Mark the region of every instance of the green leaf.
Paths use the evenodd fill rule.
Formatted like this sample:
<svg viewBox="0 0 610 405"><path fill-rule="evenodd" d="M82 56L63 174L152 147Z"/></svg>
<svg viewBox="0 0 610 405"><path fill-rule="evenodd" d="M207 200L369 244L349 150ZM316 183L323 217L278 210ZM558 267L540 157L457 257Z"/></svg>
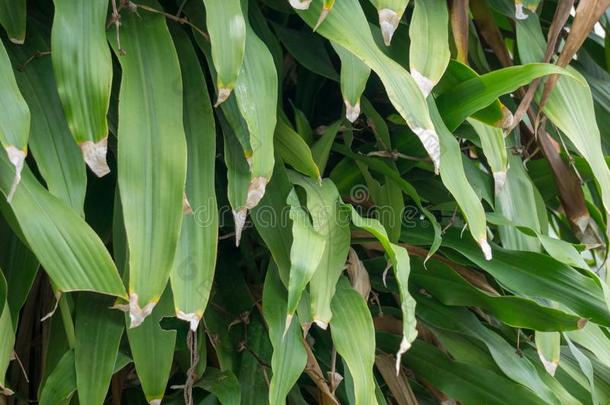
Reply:
<svg viewBox="0 0 610 405"><path fill-rule="evenodd" d="M75 143L65 118L63 108L57 93L56 84L50 58L46 57L41 57L30 61L25 69L16 72L17 83L32 113L29 146L36 161L37 167L45 181L48 189L53 195L63 200L83 217L83 210L87 180L85 166L81 152ZM22 66L38 51L50 48L48 41L41 33L39 27L35 26L30 29L27 43L21 46L11 46L8 50L15 66Z"/></svg>
<svg viewBox="0 0 610 405"><path fill-rule="evenodd" d="M449 18L446 1L441 0L415 0L415 6L409 29L409 34L411 41L409 51L410 71L426 98L441 78L450 60L448 25Z"/></svg>
<svg viewBox="0 0 610 405"><path fill-rule="evenodd" d="M307 354L303 345L305 344L301 337L300 326L298 320L289 324L286 318L287 298L286 290L282 284L275 265L270 265L267 272L263 293L263 314L269 328L269 336L273 349L271 364L273 375L271 379L269 390L269 404L285 404L288 393L301 374L307 362Z"/></svg>
<svg viewBox="0 0 610 405"><path fill-rule="evenodd" d="M307 208L311 216L314 228L326 241L325 248L319 264L310 282L311 308L313 321L324 330L332 318L331 301L336 289L336 284L344 268L349 248L350 235L346 209L342 207L339 194L334 184L330 179L325 179L319 184L294 172L289 172L289 177L292 183L301 187L305 190L307 197Z"/></svg>
<svg viewBox="0 0 610 405"><path fill-rule="evenodd" d="M122 317L119 311L109 309L113 302L105 297L82 294L77 301L75 325L76 343L74 349L74 357L77 389L79 401L84 404L103 404L107 393L114 370L120 343L124 328Z"/></svg>
<svg viewBox="0 0 610 405"><path fill-rule="evenodd" d="M389 46L392 38L398 26L408 4L410 0L372 0L373 3L378 10L379 22L385 45Z"/></svg>
<svg viewBox="0 0 610 405"><path fill-rule="evenodd" d="M26 34L26 16L27 12L26 5L26 0L2 0L0 3L0 23L5 29L11 42L20 45L24 43Z"/></svg>
<svg viewBox="0 0 610 405"><path fill-rule="evenodd" d="M184 215L180 236L171 276L171 283L177 317L190 322L191 329L195 331L204 313L209 297L215 270L218 239L218 210L215 191L216 134L214 117L205 81L194 49L187 36L181 29L174 27L173 35L181 65L184 93L184 124L186 135L188 158L187 176L185 190L192 212Z"/></svg>
<svg viewBox="0 0 610 405"><path fill-rule="evenodd" d="M24 170L22 181L15 194L10 206L29 246L49 275L56 287L61 291L65 292L81 290L94 291L119 297L126 297L124 288L112 259L100 239L84 220L66 205L43 188L35 179L27 166ZM0 189L6 196L11 186L14 170L5 156L0 156Z"/></svg>
<svg viewBox="0 0 610 405"><path fill-rule="evenodd" d="M14 76L11 64L5 48L0 40L0 76L4 78L0 83L0 92L3 96L0 99L0 142L7 155L9 162L14 166L15 172L14 179L10 188L4 192L8 201L11 201L18 185L21 180L21 174L27 152L27 144L30 128L30 111L26 102L21 94Z"/></svg>
<svg viewBox="0 0 610 405"><path fill-rule="evenodd" d="M428 102L432 117L438 132L440 141L441 155L447 164L441 167L440 174L444 184L455 199L463 214L469 227L470 232L474 239L479 245L484 255L486 260L491 260L492 256L491 250L487 240L486 221L485 212L481 202L466 177L462 160L462 155L459 144L455 138L450 132L445 125L442 118L437 109L431 97Z"/></svg>
<svg viewBox="0 0 610 405"><path fill-rule="evenodd" d="M206 372L200 380L195 383L195 386L210 392L224 405L239 405L241 402L240 384L236 376L230 371L223 371L213 368L207 368Z"/></svg>
<svg viewBox="0 0 610 405"><path fill-rule="evenodd" d="M173 312L171 294L168 288L152 311L151 316L147 317L138 328L127 328L127 335L137 374L148 402L160 404L164 396L166 386L170 375L176 339L176 330L164 330L159 323L164 317L172 316ZM126 314L126 323L130 321Z"/></svg>
<svg viewBox="0 0 610 405"><path fill-rule="evenodd" d="M246 25L240 0L204 0L206 11L206 23L210 39L212 57L215 69L217 73L216 82L218 93L217 106L227 99L234 88L243 63L246 44Z"/></svg>
<svg viewBox="0 0 610 405"><path fill-rule="evenodd" d="M42 405L53 405L68 404L76 389L75 379L76 380L75 362L74 364L75 356L73 350L68 350L61 358L47 378L41 391L39 403Z"/></svg>
<svg viewBox="0 0 610 405"><path fill-rule="evenodd" d="M53 50L51 55L59 96L62 101L69 127L76 142L81 148L85 162L98 177L106 175L109 171L106 159L108 128L106 117L109 107L113 71L111 54L107 43L105 26L109 0L95 0L84 2L77 0L54 0L55 7L51 39L51 46Z"/></svg>
<svg viewBox="0 0 610 405"><path fill-rule="evenodd" d="M599 277L591 272L584 274L546 255L532 252L515 251L497 247L492 248L494 260L486 261L470 239L460 238L458 230L448 230L443 239L443 244L461 254L476 265L494 277L501 285L518 294L530 297L552 300L562 304L574 311L578 315L591 320L602 325L610 325L610 315ZM425 239L430 240L430 236L426 237L422 232L416 234L412 232L407 235L403 232L401 241L411 243L419 243Z"/></svg>
<svg viewBox="0 0 610 405"><path fill-rule="evenodd" d="M283 118L279 118L275 130L275 146L282 159L296 170L316 180L320 179L320 171L316 163L313 158L311 150L303 138L286 123Z"/></svg>
<svg viewBox="0 0 610 405"><path fill-rule="evenodd" d="M307 212L301 206L295 189L293 189L288 196L287 202L290 206L290 218L292 221L292 230L293 242L290 251L290 260L291 264L289 281L288 286L287 313L286 328L290 325L292 317L296 310L304 290L318 268L324 252L327 248L326 244L327 240L319 233L314 228Z"/></svg>
<svg viewBox="0 0 610 405"><path fill-rule="evenodd" d="M537 78L551 74L574 75L563 68L551 64L537 63L531 63L524 65L514 66L493 71L480 76L461 82L438 97L437 106L444 121L450 131L454 130L468 117L490 105L500 96L512 92ZM496 122L486 122L493 126ZM455 100L461 100L457 104Z"/></svg>
<svg viewBox="0 0 610 405"><path fill-rule="evenodd" d="M541 332L537 330L535 332L535 343L539 358L543 365L547 373L553 376L559 364L560 358L560 354L561 334L558 332Z"/></svg>
<svg viewBox="0 0 610 405"><path fill-rule="evenodd" d="M431 300L423 298L419 301L420 307L419 316L427 323L437 328L454 331L478 340L486 346L497 365L507 377L520 384L531 389L540 399L548 403L558 403L557 399L540 378L534 366L525 358L516 353L513 347L498 334L487 328L479 322L475 315L466 310L450 309Z"/></svg>
<svg viewBox="0 0 610 405"><path fill-rule="evenodd" d="M251 218L257 231L270 251L284 285L288 285L289 273L291 267L290 254L292 243L292 224L289 215L289 208L287 203L287 199L292 187L289 180L287 171L281 162L276 158L276 163L273 176L261 201L260 206L253 208ZM273 221L269 216L270 211L273 215L277 215Z"/></svg>
<svg viewBox="0 0 610 405"><path fill-rule="evenodd" d="M246 21L246 47L242 66L236 84L235 90L238 107L247 125L252 151L249 161L251 176L245 208L250 209L257 205L265 191L265 187L272 175L274 163L274 154L273 137L277 119L276 115L277 107L278 79L273 58L269 50L252 29L248 21ZM248 0L242 0L242 8L247 9Z"/></svg>
<svg viewBox="0 0 610 405"><path fill-rule="evenodd" d="M329 14L324 23L316 31L331 41L343 47L361 60L379 76L393 105L412 130L420 139L438 169L440 162L440 154L437 135L431 120L425 100L416 83L406 70L387 56L379 49L374 40L364 14L357 0L344 0L334 4L333 12ZM322 6L319 2L313 2L307 11L296 10L298 15L311 27L315 25ZM402 11L395 9L401 16L404 9L401 5ZM402 2L406 7L406 0L396 0Z"/></svg>
<svg viewBox="0 0 610 405"><path fill-rule="evenodd" d="M346 118L352 123L356 121L360 114L360 98L365 90L366 84L370 75L371 69L359 59L350 52L338 44L331 42L334 49L340 58L341 63L340 86L346 110Z"/></svg>
<svg viewBox="0 0 610 405"><path fill-rule="evenodd" d="M508 166L507 146L504 139L504 135L502 129L488 125L480 121L473 119L467 119L468 123L472 126L478 135L481 142L481 146L484 154L491 169L494 180L494 187L496 196L502 189L506 181Z"/></svg>
<svg viewBox="0 0 610 405"><path fill-rule="evenodd" d="M7 284L3 274L0 270L0 305L2 308L0 315L0 392L6 389L5 375L12 357L14 342L15 344L15 332L11 316L11 312L7 298Z"/></svg>
<svg viewBox="0 0 610 405"><path fill-rule="evenodd" d="M539 331L558 331L580 329L586 320L579 317L554 308L544 306L529 298L509 295L499 295L479 289L470 284L461 276L447 265L435 260L428 261L425 270L421 262L416 260L417 265L411 277L416 284L422 287L445 305L456 306L476 306L493 315L501 321L515 328L533 329Z"/></svg>
<svg viewBox="0 0 610 405"><path fill-rule="evenodd" d="M427 343L416 341L406 357L406 361L414 372L454 399L467 403L503 404L510 403L545 404L545 402L537 397L529 389L485 368L475 365L450 360L447 356L438 349Z"/></svg>
<svg viewBox="0 0 610 405"><path fill-rule="evenodd" d="M351 217L354 225L365 230L373 235L379 240L390 260L398 286L400 294L400 303L402 314L403 335L397 355L396 367L398 372L401 357L410 347L417 335L415 312L415 301L409 292L409 285L410 263L408 253L406 249L398 245L391 243L384 228L377 220L368 218L362 218L352 206L351 208Z"/></svg>
<svg viewBox="0 0 610 405"><path fill-rule="evenodd" d="M129 250L129 295L132 326L139 325L159 300L169 278L173 264L183 216L183 203L186 174L187 156L183 122L183 110L182 81L177 55L163 16L143 10L140 16L133 13L124 14L121 29L121 44L126 53L122 56L113 35L109 33L109 37L122 68L119 111L118 142L118 181ZM154 0L146 1L146 5L159 6Z"/></svg>
<svg viewBox="0 0 610 405"><path fill-rule="evenodd" d="M347 284L347 280L343 279L344 283L340 282L332 301L333 317L331 323L331 335L338 354L343 358L354 381L355 405L377 404L375 393L375 382L373 374L373 369L375 358L375 336L373 322L371 315L364 299L353 289Z"/></svg>

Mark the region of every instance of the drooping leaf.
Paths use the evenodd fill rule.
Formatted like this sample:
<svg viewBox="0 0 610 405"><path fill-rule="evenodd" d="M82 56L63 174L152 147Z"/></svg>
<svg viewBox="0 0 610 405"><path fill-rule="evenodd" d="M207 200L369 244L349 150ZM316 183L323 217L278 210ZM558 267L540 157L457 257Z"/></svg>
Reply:
<svg viewBox="0 0 610 405"><path fill-rule="evenodd" d="M398 373L401 356L410 348L412 343L417 336L415 313L415 301L409 292L409 282L410 264L408 252L401 246L391 243L383 226L376 220L368 218L362 218L352 206L351 211L351 218L354 225L371 233L379 240L390 260L399 289L400 295L400 305L403 319L402 324L402 338L399 349L397 353L396 368Z"/></svg>
<svg viewBox="0 0 610 405"><path fill-rule="evenodd" d="M218 231L218 209L216 199L215 186L216 131L212 108L204 78L193 47L185 33L177 28L172 31L181 65L184 94L184 123L188 154L187 176L185 189L186 197L192 212L187 212L184 216L178 245L171 275L171 283L177 317L190 322L191 330L196 330L207 304L212 284L216 262Z"/></svg>
<svg viewBox="0 0 610 405"><path fill-rule="evenodd" d="M0 85L0 92L3 96L0 99L0 142L8 158L8 160L15 168L14 179L9 189L5 190L5 194L8 201L12 200L17 187L21 180L21 174L27 152L27 144L30 128L30 111L26 102L21 94L13 73L12 66L4 46L0 41L0 75L4 78Z"/></svg>
<svg viewBox="0 0 610 405"><path fill-rule="evenodd" d="M30 136L28 143L37 164L38 169L43 177L50 192L57 197L62 199L78 213L83 216L83 209L86 187L86 173L82 155L75 143L65 118L61 102L58 96L50 57L42 57L26 62L34 54L44 49L50 49L49 42L41 33L39 27L35 26L30 27L27 44L19 46L11 46L8 50L15 66L23 66L27 63L27 67L17 72L15 76L20 89L32 113Z"/></svg>
<svg viewBox="0 0 610 405"><path fill-rule="evenodd" d="M484 154L491 169L494 180L494 187L496 196L501 191L505 183L508 169L508 164L507 147L504 139L504 135L502 129L488 125L475 119L467 119L468 123L472 126L477 133L481 142L481 146Z"/></svg>
<svg viewBox="0 0 610 405"><path fill-rule="evenodd" d="M287 313L288 318L286 321L288 327L300 301L302 293L318 268L324 252L327 248L326 244L328 241L319 233L315 230L307 213L301 206L295 190L291 190L287 202L290 206L290 219L292 219L292 229L293 243L290 250L290 258L291 266L288 286Z"/></svg>
<svg viewBox="0 0 610 405"><path fill-rule="evenodd" d="M119 297L126 297L124 288L112 259L100 239L84 220L64 203L52 195L41 186L27 167L25 167L21 184L20 184L10 205L12 211L29 246L59 290L65 292L81 290L94 291ZM13 179L14 169L5 156L0 156L0 190L5 196L9 192Z"/></svg>
<svg viewBox="0 0 610 405"><path fill-rule="evenodd" d="M104 402L114 370L120 343L124 328L123 320L119 311L109 309L113 302L105 297L86 295L81 295L77 302L75 322L75 329L76 343L74 349L74 354L76 385L79 400L81 403L100 404Z"/></svg>
<svg viewBox="0 0 610 405"><path fill-rule="evenodd" d="M212 57L217 74L216 81L218 96L216 103L218 105L227 99L235 87L238 76L242 67L246 45L246 25L240 0L204 0L206 11L206 23L210 38Z"/></svg>
<svg viewBox="0 0 610 405"><path fill-rule="evenodd" d="M125 54L121 54L114 35L109 34L109 38L121 64L122 72L120 95L118 135L118 181L129 250L129 295L132 326L140 324L159 300L168 281L173 264L183 216L183 203L186 174L186 145L183 122L182 82L177 54L163 16L145 11L139 16L132 12L124 15L121 28L121 45L125 50ZM145 3L155 7L156 1L150 0Z"/></svg>
<svg viewBox="0 0 610 405"><path fill-rule="evenodd" d="M263 294L263 313L269 328L269 336L273 349L271 364L273 375L271 379L269 390L269 403L276 404L285 404L288 393L303 371L307 362L307 355L301 335L299 322L292 322L288 324L286 319L287 297L286 289L283 287L276 266L271 264L267 272Z"/></svg>
<svg viewBox="0 0 610 405"><path fill-rule="evenodd" d="M75 363L74 362L75 356L73 350L69 350L63 355L50 374L44 385L40 395L39 403L45 405L59 405L68 404L76 389L76 384L74 383L76 379Z"/></svg>
<svg viewBox="0 0 610 405"><path fill-rule="evenodd" d="M480 200L469 183L463 168L462 155L459 144L453 135L449 131L443 122L443 118L439 113L431 97L428 102L432 117L438 132L440 141L441 154L447 163L447 165L441 167L440 174L444 184L453 196L461 210L468 224L470 232L479 245L484 255L486 260L491 260L492 256L487 237L485 211Z"/></svg>
<svg viewBox="0 0 610 405"><path fill-rule="evenodd" d="M150 314L137 328L127 328L127 335L136 370L148 403L160 404L164 396L166 386L170 375L176 338L176 330L164 330L159 323L165 317L172 316L173 312L171 294L168 288ZM131 320L127 314L125 318L128 326Z"/></svg>
<svg viewBox="0 0 610 405"><path fill-rule="evenodd" d="M415 6L409 30L411 41L409 50L410 72L426 97L442 76L449 62L450 56L448 29L448 16L447 3L441 0L415 0Z"/></svg>
<svg viewBox="0 0 610 405"><path fill-rule="evenodd" d="M340 197L334 184L328 179L324 179L321 184L316 183L309 178L305 178L293 172L289 172L289 176L292 183L303 188L307 195L307 208L312 219L314 229L326 240L325 248L319 264L310 282L311 308L313 321L319 326L325 330L332 317L331 301L336 289L336 284L344 268L348 253L350 236L348 224L346 220L347 212L341 205Z"/></svg>
<svg viewBox="0 0 610 405"><path fill-rule="evenodd" d="M106 175L109 171L106 159L108 128L106 117L109 107L113 71L111 55L107 42L105 27L108 8L108 0L95 0L84 2L77 0L54 0L55 9L51 39L53 69L57 83L57 91L62 102L69 127L76 142L81 148L85 162L98 177Z"/></svg>
<svg viewBox="0 0 610 405"><path fill-rule="evenodd" d="M360 116L360 98L365 89L366 84L370 75L371 69L359 59L346 49L339 45L331 42L334 49L340 58L341 64L340 85L346 112L346 118L353 123Z"/></svg>
<svg viewBox="0 0 610 405"><path fill-rule="evenodd" d="M514 66L493 71L475 78L470 79L460 83L451 89L443 93L437 100L437 105L444 122L450 130L454 130L468 117L490 105L500 96L511 92L539 77L554 74L571 75L571 73L555 65L540 63L530 63L526 65ZM488 122L492 126L496 122ZM455 100L461 100L457 104Z"/></svg>
<svg viewBox="0 0 610 405"><path fill-rule="evenodd" d="M373 372L373 368L375 360L375 336L372 318L365 301L357 292L348 286L345 279L340 282L332 301L333 318L331 322L331 333L337 352L344 360L354 381L355 405L378 404L375 395L375 382Z"/></svg>
<svg viewBox="0 0 610 405"><path fill-rule="evenodd" d="M274 153L273 138L276 122L278 78L272 55L264 43L257 35L246 19L246 47L243 60L243 64L236 83L235 92L238 107L247 125L252 154L249 158L251 180L248 189L246 208L250 209L257 205L264 193L273 171L274 161ZM248 0L242 0L242 9L247 10Z"/></svg>

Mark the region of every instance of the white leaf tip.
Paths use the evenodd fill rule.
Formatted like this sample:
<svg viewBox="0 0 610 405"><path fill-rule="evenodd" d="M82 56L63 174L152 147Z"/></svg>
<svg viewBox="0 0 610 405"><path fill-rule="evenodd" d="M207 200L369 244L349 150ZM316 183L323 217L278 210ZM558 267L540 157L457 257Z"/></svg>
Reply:
<svg viewBox="0 0 610 405"><path fill-rule="evenodd" d="M346 98L344 102L346 109L346 117L348 121L352 123L355 122L360 115L361 112L360 103L358 100L353 106Z"/></svg>
<svg viewBox="0 0 610 405"><path fill-rule="evenodd" d="M558 366L558 361L554 360L555 361L550 361L545 358L543 353L540 351L538 351L538 355L544 367L548 374L549 374L553 377L555 373Z"/></svg>
<svg viewBox="0 0 610 405"><path fill-rule="evenodd" d="M235 227L235 236L236 246L239 246L240 241L242 233L245 223L247 215L247 209L243 208L238 211L232 211L234 219Z"/></svg>
<svg viewBox="0 0 610 405"><path fill-rule="evenodd" d="M197 330L199 323L202 317L195 313L186 313L180 310L179 309L176 313L176 317L181 320L185 321L189 323L190 328L193 332Z"/></svg>
<svg viewBox="0 0 610 405"><path fill-rule="evenodd" d="M395 369L396 367L396 375L398 375L400 371L400 367L401 359L402 355L407 352L410 348L411 344L405 336L403 336L397 355Z"/></svg>
<svg viewBox="0 0 610 405"><path fill-rule="evenodd" d="M398 26L400 19L398 15L395 11L390 9L385 8L378 11L379 18L379 22L385 46L389 46L392 38Z"/></svg>
<svg viewBox="0 0 610 405"><path fill-rule="evenodd" d="M319 327L324 330L326 330L328 327L328 323L319 319L314 319L313 322Z"/></svg>
<svg viewBox="0 0 610 405"><path fill-rule="evenodd" d="M24 165L26 154L25 150L21 150L16 147L11 145L5 147L5 150L11 163L15 168L15 174L14 179L8 194L7 195L7 202L11 202L16 191L17 187L21 180L21 175Z"/></svg>
<svg viewBox="0 0 610 405"><path fill-rule="evenodd" d="M148 402L150 403L148 404L153 405L160 405L162 401L161 399L155 399Z"/></svg>
<svg viewBox="0 0 610 405"><path fill-rule="evenodd" d="M524 7L522 3L515 3L515 18L519 20L524 20L528 18L527 14L524 13Z"/></svg>
<svg viewBox="0 0 610 405"><path fill-rule="evenodd" d="M97 177L102 177L110 172L106 159L107 151L107 137L95 143L92 141L85 141L79 145L83 155L86 164Z"/></svg>
<svg viewBox="0 0 610 405"><path fill-rule="evenodd" d="M490 261L492 258L492 250L490 245L485 237L484 237L479 240L479 245L484 256L485 260Z"/></svg>
<svg viewBox="0 0 610 405"><path fill-rule="evenodd" d="M225 88L219 87L218 90L217 100L215 104L214 103L214 107L218 107L221 104L228 99L232 91L230 88Z"/></svg>
<svg viewBox="0 0 610 405"><path fill-rule="evenodd" d="M300 10L307 10L311 4L311 0L289 0L289 4L295 9Z"/></svg>
<svg viewBox="0 0 610 405"><path fill-rule="evenodd" d="M130 318L130 328L134 328L140 326L144 322L145 318L151 314L157 302L150 302L146 304L142 309L140 306L138 300L138 296L135 292L130 294L129 299L128 311ZM121 306L114 306L117 308L121 309Z"/></svg>

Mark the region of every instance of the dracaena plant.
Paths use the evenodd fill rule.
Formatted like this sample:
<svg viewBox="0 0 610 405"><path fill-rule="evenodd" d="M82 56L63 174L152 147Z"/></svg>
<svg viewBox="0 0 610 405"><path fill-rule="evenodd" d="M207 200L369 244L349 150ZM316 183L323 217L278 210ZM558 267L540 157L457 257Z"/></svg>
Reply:
<svg viewBox="0 0 610 405"><path fill-rule="evenodd" d="M610 151L610 0L28 0L0 0L0 217L0 404L309 404L604 404L610 402L610 299L607 258L610 173L606 159Z"/></svg>

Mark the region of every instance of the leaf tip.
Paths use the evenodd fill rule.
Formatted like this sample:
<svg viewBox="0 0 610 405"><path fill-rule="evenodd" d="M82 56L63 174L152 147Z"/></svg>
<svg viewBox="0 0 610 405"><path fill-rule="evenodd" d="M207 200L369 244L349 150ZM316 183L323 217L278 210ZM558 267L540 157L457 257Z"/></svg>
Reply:
<svg viewBox="0 0 610 405"><path fill-rule="evenodd" d="M289 0L289 4L295 9L300 10L307 10L311 4L311 0Z"/></svg>
<svg viewBox="0 0 610 405"><path fill-rule="evenodd" d="M550 361L545 358L543 353L539 350L538 349L538 354L541 361L544 367L548 374L552 375L553 377L555 373L559 362L556 360Z"/></svg>
<svg viewBox="0 0 610 405"><path fill-rule="evenodd" d="M330 12L331 9L329 8L323 8L317 21L313 29L314 33L326 18Z"/></svg>
<svg viewBox="0 0 610 405"><path fill-rule="evenodd" d="M360 115L361 110L360 107L360 102L358 101L353 105L346 99L344 99L344 103L346 108L346 114L345 114L348 121L352 123L355 122Z"/></svg>
<svg viewBox="0 0 610 405"><path fill-rule="evenodd" d="M130 321L130 328L134 328L140 326L144 322L145 318L151 314L157 302L150 302L146 304L142 309L140 306L138 300L138 293L132 292L129 297L129 302L128 306L119 305L115 305L115 308L125 310L129 313Z"/></svg>
<svg viewBox="0 0 610 405"><path fill-rule="evenodd" d="M21 173L23 169L24 164L26 155L26 151L19 149L13 145L5 146L5 150L11 163L15 168L15 175L10 189L7 195L7 202L11 203L12 200L16 191L17 187L21 180Z"/></svg>
<svg viewBox="0 0 610 405"><path fill-rule="evenodd" d="M324 330L326 330L328 327L328 323L325 321L318 319L314 319L313 322L319 327Z"/></svg>
<svg viewBox="0 0 610 405"><path fill-rule="evenodd" d="M394 33L398 26L400 19L398 15L395 11L390 9L385 8L378 11L380 27L382 32L383 39L386 46L389 46Z"/></svg>
<svg viewBox="0 0 610 405"><path fill-rule="evenodd" d="M291 325L292 320L293 318L293 314L289 314L286 316L284 332L283 333L283 337L285 337Z"/></svg>
<svg viewBox="0 0 610 405"><path fill-rule="evenodd" d="M214 103L214 107L217 107L221 104L228 99L231 94L232 90L229 88L218 87L218 91L217 100L215 104Z"/></svg>
<svg viewBox="0 0 610 405"><path fill-rule="evenodd" d="M180 310L176 311L176 317L181 320L188 322L191 330L194 332L197 330L199 323L201 319L201 316L196 313L186 313Z"/></svg>
<svg viewBox="0 0 610 405"><path fill-rule="evenodd" d="M492 258L492 250L486 238L487 237L482 237L478 242L485 259L485 260L490 261Z"/></svg>
<svg viewBox="0 0 610 405"><path fill-rule="evenodd" d="M527 14L524 13L524 7L522 3L520 2L515 2L515 18L518 20L524 20L528 18Z"/></svg>
<svg viewBox="0 0 610 405"><path fill-rule="evenodd" d="M235 227L235 241L237 248L239 245L242 233L247 215L247 209L243 208L238 211L233 210L233 214Z"/></svg>
<svg viewBox="0 0 610 405"><path fill-rule="evenodd" d="M400 369L401 359L402 355L408 351L410 349L411 345L407 338L403 335L399 349L397 353L396 363L395 367L396 371L396 375L399 375Z"/></svg>
<svg viewBox="0 0 610 405"><path fill-rule="evenodd" d="M86 164L97 177L102 177L110 172L106 159L107 151L107 137L96 143L92 141L85 141L79 145L83 155Z"/></svg>

